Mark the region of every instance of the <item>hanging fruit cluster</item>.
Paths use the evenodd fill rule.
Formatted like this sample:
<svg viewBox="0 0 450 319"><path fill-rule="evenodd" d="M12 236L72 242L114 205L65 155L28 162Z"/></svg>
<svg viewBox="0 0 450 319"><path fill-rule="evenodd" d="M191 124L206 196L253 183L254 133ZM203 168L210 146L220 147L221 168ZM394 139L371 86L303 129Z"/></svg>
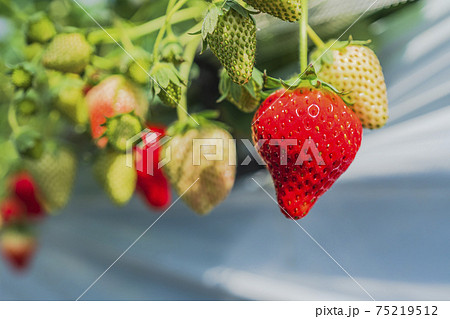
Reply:
<svg viewBox="0 0 450 319"><path fill-rule="evenodd" d="M21 50L22 62L7 67L13 90L7 113L9 135L2 147L8 155L5 160L4 189L1 195L1 247L4 258L18 269L26 267L36 248L35 225L49 214L62 210L69 201L76 175L77 163L84 160L92 163L92 173L113 203L120 206L126 205L136 191L152 209L164 211L171 203L170 185L192 210L205 216L226 198L234 185L236 166L229 163L229 158L236 158L236 149L227 127L218 120L218 112L208 111L192 114L188 110L187 93L192 79L194 60L197 54L208 49L218 58L223 67L218 73L220 80L218 102L228 100L244 113L256 112L251 127L253 139L273 178L281 211L288 218L297 219L306 216L315 203L349 167L361 145L363 128L375 129L383 127L388 119L386 89L380 63L366 42L349 40L323 43L308 25L308 0L244 1L229 0L206 2L183 0L168 0L165 16L141 25L131 25L119 19L110 29L102 30L61 25L42 12L26 17ZM288 80L275 79L256 69L256 23L253 15L265 13L289 22L300 21L301 73ZM222 160L209 161L203 158L195 165L192 160L194 154L193 143L194 139L217 139L223 141ZM178 119L167 128L151 119L154 105L176 109ZM178 22L189 22L185 30L177 35L173 28L175 14ZM141 37L156 33L151 50L142 43ZM308 33L317 46L308 63ZM163 168L158 163L167 152L171 152L171 159ZM215 153L214 146L204 148L205 153ZM12 2L10 10L20 16ZM133 154L132 165L128 162L130 150Z"/></svg>

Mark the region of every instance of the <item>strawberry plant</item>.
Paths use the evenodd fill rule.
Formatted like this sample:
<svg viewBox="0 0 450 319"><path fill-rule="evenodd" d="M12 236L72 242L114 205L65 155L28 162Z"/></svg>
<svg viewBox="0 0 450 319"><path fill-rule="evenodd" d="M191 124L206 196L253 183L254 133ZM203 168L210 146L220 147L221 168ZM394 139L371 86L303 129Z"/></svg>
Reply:
<svg viewBox="0 0 450 319"><path fill-rule="evenodd" d="M74 2L62 1L57 7L46 2L2 1L0 6L8 15L13 29L0 49L2 56L0 90L0 146L3 153L0 159L0 244L3 255L15 268L26 268L37 246L35 227L47 214L61 212L70 201L79 163L91 165L90 171L113 204L124 207L136 192L150 209L163 211L170 207L172 196L180 197L190 209L200 215L208 215L228 197L235 183L237 167L237 147L232 135L240 135L235 123L245 122L244 131L251 132L253 142L272 176L281 212L289 219L303 219L353 162L362 142L363 128L376 129L383 127L388 119L388 102L381 64L368 41L337 41L323 42L308 24L308 0L261 1L257 0L161 0L148 2L141 7L123 6L117 0L105 14L88 14ZM289 68L289 74L282 79L273 76L271 66L259 62L259 54L267 48L258 46L271 24L258 31L260 21L270 17L278 24L300 27L300 70ZM308 34L317 48L309 55ZM271 39L271 48L275 47L279 56L282 52Z"/></svg>

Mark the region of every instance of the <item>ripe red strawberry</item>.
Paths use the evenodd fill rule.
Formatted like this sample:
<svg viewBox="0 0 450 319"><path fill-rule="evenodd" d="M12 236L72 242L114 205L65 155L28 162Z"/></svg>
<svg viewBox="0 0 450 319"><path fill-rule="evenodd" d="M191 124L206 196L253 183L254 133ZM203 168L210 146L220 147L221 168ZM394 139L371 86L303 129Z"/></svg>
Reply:
<svg viewBox="0 0 450 319"><path fill-rule="evenodd" d="M89 110L92 138L98 139L97 144L100 148L106 146L108 139L102 136L105 132L106 128L102 125L106 122L106 118L109 118L119 114L128 113L134 111L137 116L144 117L147 111L147 102L142 92L135 86L130 83L123 76L115 75L107 78L90 90L86 96L86 100Z"/></svg>
<svg viewBox="0 0 450 319"><path fill-rule="evenodd" d="M154 126L149 126L149 132L143 136L143 146L137 146L135 151L136 157L137 182L136 187L137 192L142 195L142 196L149 206L159 209L165 209L170 203L171 199L170 186L162 171L158 166L160 156L161 148L159 140L165 133L165 128Z"/></svg>
<svg viewBox="0 0 450 319"><path fill-rule="evenodd" d="M39 200L38 199L38 191L34 180L31 175L26 172L19 172L12 177L10 181L10 188L15 197L21 201L25 207L25 211L28 218L39 218L45 216L45 213Z"/></svg>
<svg viewBox="0 0 450 319"><path fill-rule="evenodd" d="M0 205L0 212L1 218L4 224L14 223L15 222L19 221L24 217L26 208L24 206L22 202L16 198L6 198Z"/></svg>
<svg viewBox="0 0 450 319"><path fill-rule="evenodd" d="M289 218L299 219L305 217L320 196L324 194L347 169L354 159L361 144L362 134L362 126L356 115L346 105L338 95L328 90L309 87L301 87L291 91L280 90L269 96L256 113L252 127L253 137L255 144L260 140L268 140L258 151L267 164L275 185L278 201L283 213ZM276 145L278 139L280 145Z"/></svg>
<svg viewBox="0 0 450 319"><path fill-rule="evenodd" d="M3 256L15 270L22 271L26 269L29 265L36 250L37 246L37 242L35 236L27 228L21 227L12 227L8 228L1 234L0 241L1 252Z"/></svg>

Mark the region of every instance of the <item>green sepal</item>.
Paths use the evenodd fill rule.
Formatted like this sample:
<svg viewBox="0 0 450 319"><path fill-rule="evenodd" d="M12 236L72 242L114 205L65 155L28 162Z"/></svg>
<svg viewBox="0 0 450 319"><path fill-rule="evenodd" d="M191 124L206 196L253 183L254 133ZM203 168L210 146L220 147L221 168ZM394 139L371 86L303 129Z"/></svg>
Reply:
<svg viewBox="0 0 450 319"><path fill-rule="evenodd" d="M140 133L143 129L143 125L141 119L132 110L132 112L120 114L106 119L106 122L100 125L106 127L106 132L99 138L108 137L108 146L115 150L119 152L127 152L127 141Z"/></svg>
<svg viewBox="0 0 450 319"><path fill-rule="evenodd" d="M241 90L243 89L247 90L252 97L257 98L257 93L255 90L255 86L262 89L264 84L264 80L262 72L255 68L254 68L251 80L247 83L245 85L241 86L233 82L224 69L222 69L220 74L219 91L222 93L220 98L216 101L219 103L223 101L231 94L234 100L239 101L241 94Z"/></svg>
<svg viewBox="0 0 450 319"><path fill-rule="evenodd" d="M293 77L287 80L277 79L271 77L264 73L264 87L270 90L263 93L263 97L267 98L271 94L282 88L289 90L294 90L301 87L312 87L318 89L324 89L339 95L348 106L354 105L345 97L351 92L344 92L340 91L330 84L319 79L314 67L311 63L306 70L301 74L299 76Z"/></svg>
<svg viewBox="0 0 450 319"><path fill-rule="evenodd" d="M349 40L345 41L329 40L323 47L319 48L312 53L310 59L314 65L315 71L320 72L324 64L333 64L334 60L333 54L333 50L343 50L347 47L351 45L356 45L365 46L371 43L373 41L369 40L363 41L353 40L352 36L349 36Z"/></svg>
<svg viewBox="0 0 450 319"><path fill-rule="evenodd" d="M155 63L150 71L150 76L152 77L151 86L151 91L153 96L157 95L162 89L166 90L171 82L178 86L186 85L184 81L178 71L173 64L164 62Z"/></svg>
<svg viewBox="0 0 450 319"><path fill-rule="evenodd" d="M24 126L20 127L18 131L12 133L11 137L14 144L18 153L22 156L26 158L34 159L38 159L42 156L44 149L42 137L40 133L33 129L29 127Z"/></svg>
<svg viewBox="0 0 450 319"><path fill-rule="evenodd" d="M220 112L216 110L207 110L193 114L185 120L174 122L167 130L167 136L174 136L183 134L189 130L194 129L198 129L201 127L218 127L229 131L230 127L223 123L215 120L220 116Z"/></svg>

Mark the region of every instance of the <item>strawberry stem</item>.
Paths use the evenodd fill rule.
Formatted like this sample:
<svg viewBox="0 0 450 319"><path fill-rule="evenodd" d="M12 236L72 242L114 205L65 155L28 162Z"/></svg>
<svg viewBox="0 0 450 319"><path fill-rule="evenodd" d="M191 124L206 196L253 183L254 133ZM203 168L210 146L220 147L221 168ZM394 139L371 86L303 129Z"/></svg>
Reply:
<svg viewBox="0 0 450 319"><path fill-rule="evenodd" d="M20 125L18 123L17 119L16 114L13 103L11 103L8 110L8 123L10 127L14 133L18 131L20 129Z"/></svg>
<svg viewBox="0 0 450 319"><path fill-rule="evenodd" d="M164 23L159 31L159 32L155 41L153 53L154 64L158 61L159 51L159 46L166 32L167 27L169 24L172 17L188 0L179 0L172 8L173 1L170 1L168 6L167 8L166 17Z"/></svg>
<svg viewBox="0 0 450 319"><path fill-rule="evenodd" d="M197 50L201 40L200 36L199 39L193 39L186 45L184 55L185 62L181 65L180 70L180 74L182 78L186 83L186 86L183 86L182 91L182 95L181 100L177 108L177 114L180 121L185 121L188 115L187 112L188 107L187 104L187 92L190 72L194 61Z"/></svg>
<svg viewBox="0 0 450 319"><path fill-rule="evenodd" d="M165 23L166 17L167 16L163 16L147 22L137 26L129 28L125 31L131 40L136 39L155 32L160 31L161 25ZM89 42L94 45L101 42L104 43L114 43L114 39L119 38L119 31L115 28L109 28L105 30L109 33L107 33L103 30L99 30L91 32L88 37ZM195 6L197 7L187 8L179 11L173 14L173 17L171 21L173 25L174 24L180 23L188 20L200 18L205 8L206 7L200 6Z"/></svg>
<svg viewBox="0 0 450 319"><path fill-rule="evenodd" d="M320 49L324 47L325 45L325 44L315 31L312 28L308 23L307 30L307 32L309 36L316 46Z"/></svg>
<svg viewBox="0 0 450 319"><path fill-rule="evenodd" d="M300 28L300 71L303 72L308 68L308 36L307 32L308 22L308 0L303 0L302 3L302 10L300 24L299 22Z"/></svg>

